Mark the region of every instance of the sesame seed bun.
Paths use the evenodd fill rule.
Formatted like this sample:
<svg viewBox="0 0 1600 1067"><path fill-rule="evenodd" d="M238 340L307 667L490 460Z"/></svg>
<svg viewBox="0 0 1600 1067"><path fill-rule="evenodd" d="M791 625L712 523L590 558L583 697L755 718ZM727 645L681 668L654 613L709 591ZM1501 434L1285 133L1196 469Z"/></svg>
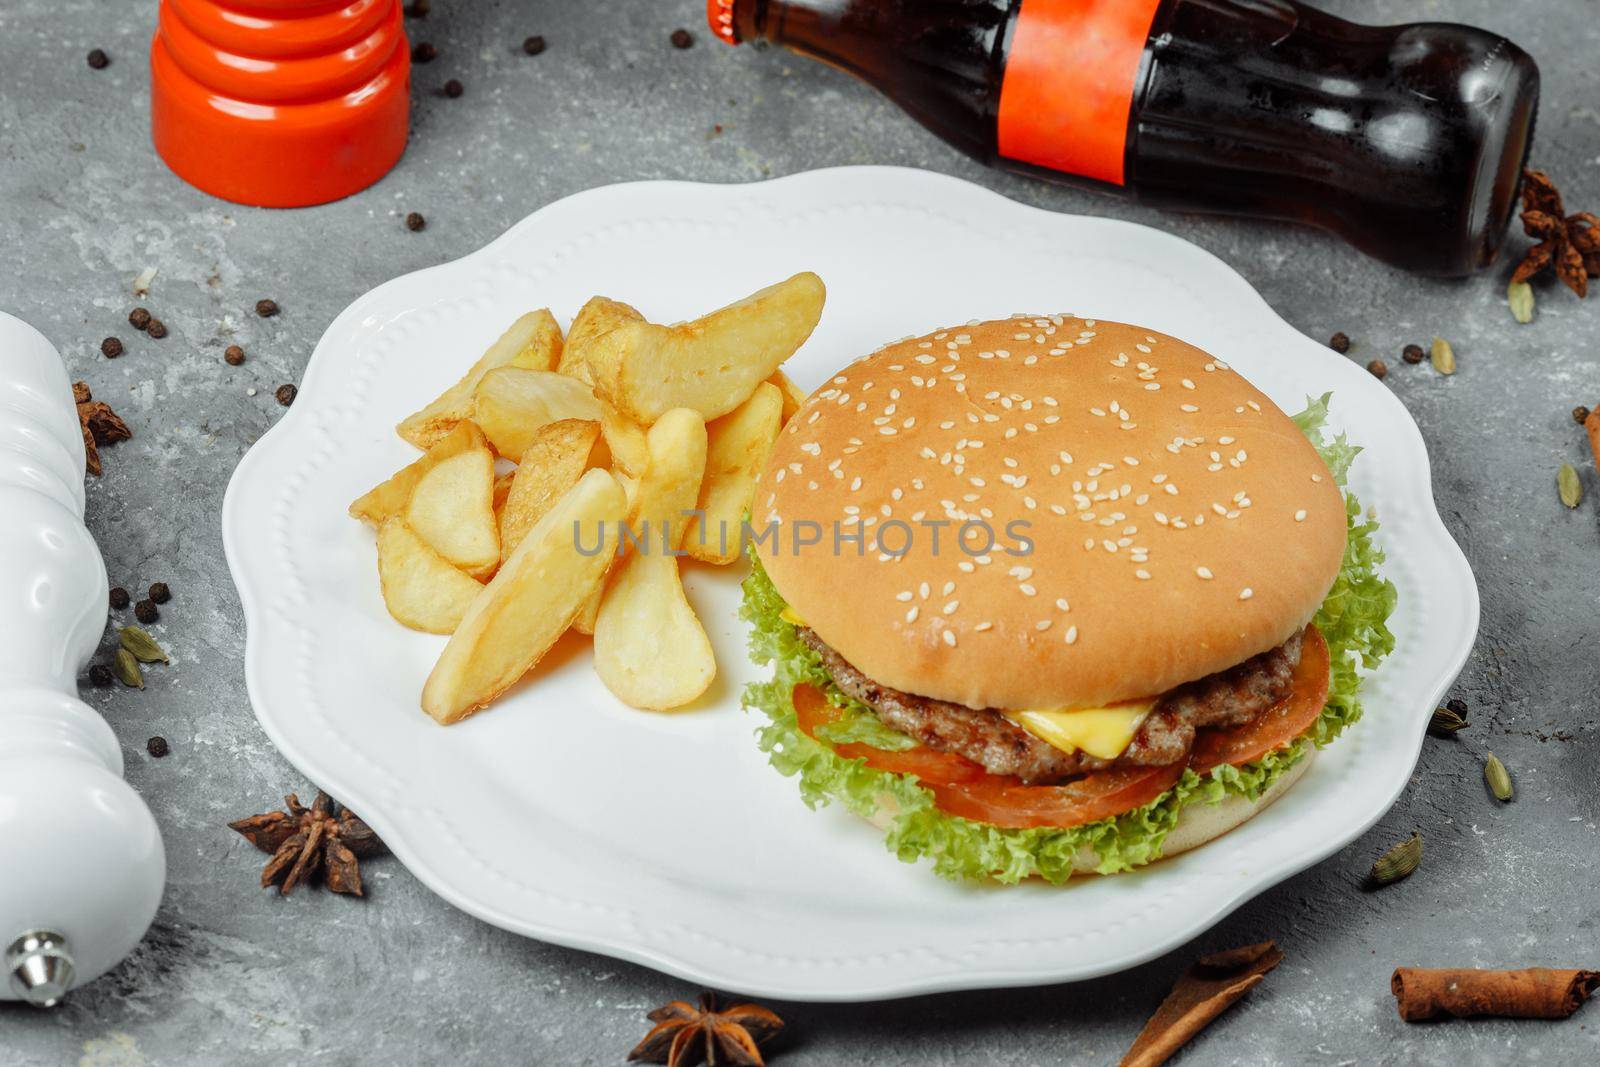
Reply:
<svg viewBox="0 0 1600 1067"><path fill-rule="evenodd" d="M978 708L1081 707L1155 695L1278 646L1310 620L1337 576L1347 536L1343 497L1316 451L1286 415L1224 362L1180 340L1126 324L1054 316L1017 318L957 327L889 345L845 368L810 397L781 433L756 495L751 522L772 532L753 546L779 593L819 636L865 675L894 689ZM815 522L821 543L797 547L810 533Z"/></svg>

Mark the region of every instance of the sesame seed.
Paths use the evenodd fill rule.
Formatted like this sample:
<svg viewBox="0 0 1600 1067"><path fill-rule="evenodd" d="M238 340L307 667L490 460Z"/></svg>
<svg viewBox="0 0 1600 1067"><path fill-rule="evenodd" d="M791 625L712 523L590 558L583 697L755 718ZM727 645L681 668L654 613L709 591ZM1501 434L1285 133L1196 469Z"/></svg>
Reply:
<svg viewBox="0 0 1600 1067"><path fill-rule="evenodd" d="M1038 621L1035 625L1036 630L1041 632L1049 629L1052 624L1052 620L1046 619Z"/></svg>
<svg viewBox="0 0 1600 1067"><path fill-rule="evenodd" d="M1018 587L1019 591L1025 595L1031 597L1036 595L1036 591L1035 587L1027 583L1021 583Z"/></svg>
<svg viewBox="0 0 1600 1067"><path fill-rule="evenodd" d="M957 642L956 636L953 630L947 629L942 632L942 639L947 646L954 647Z"/></svg>
<svg viewBox="0 0 1600 1067"><path fill-rule="evenodd" d="M1253 595L1253 590L1246 586L1239 594L1238 599L1242 601L1251 599Z"/></svg>
<svg viewBox="0 0 1600 1067"><path fill-rule="evenodd" d="M1065 644L1072 645L1076 643L1078 636L1078 629L1075 625L1068 628L1064 636Z"/></svg>
<svg viewBox="0 0 1600 1067"><path fill-rule="evenodd" d="M908 624L915 622L920 610L918 606L912 606L907 612L905 616L905 620Z"/></svg>
<svg viewBox="0 0 1600 1067"><path fill-rule="evenodd" d="M896 594L896 599L902 602L908 602L912 599L914 594L910 590L906 590Z"/></svg>
<svg viewBox="0 0 1600 1067"><path fill-rule="evenodd" d="M1202 566L1197 566L1196 571L1197 575L1202 579L1209 580L1214 577L1213 573L1208 567Z"/></svg>
<svg viewBox="0 0 1600 1067"><path fill-rule="evenodd" d="M1303 522L1307 516L1307 511L1304 509L1299 509L1294 514L1294 520L1297 522Z"/></svg>
<svg viewBox="0 0 1600 1067"><path fill-rule="evenodd" d="M1139 569L1135 571L1136 577L1141 580L1149 580L1151 576L1147 570Z"/></svg>
<svg viewBox="0 0 1600 1067"><path fill-rule="evenodd" d="M946 603L941 611L945 615L953 614L959 607L959 600L953 600Z"/></svg>
<svg viewBox="0 0 1600 1067"><path fill-rule="evenodd" d="M992 629L992 622L986 620L973 627L976 632L984 632Z"/></svg>

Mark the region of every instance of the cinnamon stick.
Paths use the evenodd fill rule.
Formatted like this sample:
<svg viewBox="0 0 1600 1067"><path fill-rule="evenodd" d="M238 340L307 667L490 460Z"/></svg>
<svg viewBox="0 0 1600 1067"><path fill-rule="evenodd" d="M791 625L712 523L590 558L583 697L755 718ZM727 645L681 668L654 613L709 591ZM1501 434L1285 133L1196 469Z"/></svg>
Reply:
<svg viewBox="0 0 1600 1067"><path fill-rule="evenodd" d="M1446 1015L1458 1017L1491 1016L1518 1018L1564 1019L1571 1015L1600 983L1600 972L1576 969L1531 968L1519 970L1447 969L1399 968L1395 971L1390 982L1401 1018L1410 1023Z"/></svg>
<svg viewBox="0 0 1600 1067"><path fill-rule="evenodd" d="M1597 470L1600 470L1600 407L1591 410L1584 422L1584 427L1595 459Z"/></svg>
<svg viewBox="0 0 1600 1067"><path fill-rule="evenodd" d="M1267 941L1202 957L1186 971L1140 1033L1120 1063L1120 1067L1159 1067L1213 1020L1262 980L1265 974L1282 961L1283 955L1273 942Z"/></svg>

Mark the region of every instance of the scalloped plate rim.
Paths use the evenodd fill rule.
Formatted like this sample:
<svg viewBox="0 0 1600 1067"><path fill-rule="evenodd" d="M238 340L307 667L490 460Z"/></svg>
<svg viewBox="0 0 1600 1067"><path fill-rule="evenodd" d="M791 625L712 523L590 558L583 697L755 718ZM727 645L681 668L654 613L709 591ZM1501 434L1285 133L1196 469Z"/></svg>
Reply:
<svg viewBox="0 0 1600 1067"><path fill-rule="evenodd" d="M1321 349L1283 320L1245 279L1215 255L1169 233L1122 220L1066 215L1021 203L961 179L906 167L832 167L764 181L720 184L683 181L643 181L591 188L541 207L480 248L457 259L398 276L357 297L324 331L308 364L297 404L256 442L237 467L225 494L222 515L225 551L246 621L246 683L254 712L268 738L293 765L334 794L360 805L370 792L350 775L303 747L268 708L260 687L268 615L257 571L240 555L241 527L251 496L252 473L292 438L287 428L312 419L311 405L339 338L409 283L428 276L443 278L486 260L555 215L643 194L734 197L776 196L785 185L842 181L874 186L896 182L984 202L991 210L1028 213L1048 220L1086 222L1178 245L1214 273L1209 282L1226 284L1254 305L1244 311L1269 316L1273 325L1302 348ZM1083 980L1139 965L1190 941L1260 893L1327 858L1380 820L1405 788L1410 774L1396 777L1379 805L1287 862L1279 862L1210 902L1205 915L1172 935L1092 966L1021 966L934 974L852 978L850 970L817 966L799 977L754 973L725 958L720 965L681 949L674 951L573 930L487 905L423 859L403 824L380 806L359 809L402 863L429 889L467 914L516 933L645 965L707 986L737 989L752 995L803 1001L858 1001L951 991ZM1416 511L1442 566L1455 572L1463 610L1452 633L1441 635L1452 651L1433 667L1428 703L1437 703L1457 676L1472 648L1480 617L1479 595L1469 564L1445 527L1432 495L1431 466L1420 431L1394 393L1372 381L1370 391L1351 378L1365 399L1382 397L1411 448L1405 449L1426 493ZM1407 768L1414 768L1421 751L1427 720L1415 721ZM1403 546L1386 543L1392 554Z"/></svg>

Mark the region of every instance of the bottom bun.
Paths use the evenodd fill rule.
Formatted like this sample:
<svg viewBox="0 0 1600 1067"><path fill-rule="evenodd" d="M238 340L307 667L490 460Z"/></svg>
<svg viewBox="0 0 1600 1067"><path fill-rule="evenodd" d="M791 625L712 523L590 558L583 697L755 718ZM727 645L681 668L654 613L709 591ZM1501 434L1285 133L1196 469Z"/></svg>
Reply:
<svg viewBox="0 0 1600 1067"><path fill-rule="evenodd" d="M1230 794L1214 805L1200 801L1192 802L1181 811L1177 823L1163 841L1161 860L1198 847L1222 836L1253 818L1286 792L1305 774L1316 754L1316 746L1310 745L1303 756L1281 775L1254 801L1237 794ZM882 795L880 805L869 821L881 830L888 830L899 808L890 796ZM1085 847L1074 859L1073 875L1095 873L1100 861L1097 854Z"/></svg>

